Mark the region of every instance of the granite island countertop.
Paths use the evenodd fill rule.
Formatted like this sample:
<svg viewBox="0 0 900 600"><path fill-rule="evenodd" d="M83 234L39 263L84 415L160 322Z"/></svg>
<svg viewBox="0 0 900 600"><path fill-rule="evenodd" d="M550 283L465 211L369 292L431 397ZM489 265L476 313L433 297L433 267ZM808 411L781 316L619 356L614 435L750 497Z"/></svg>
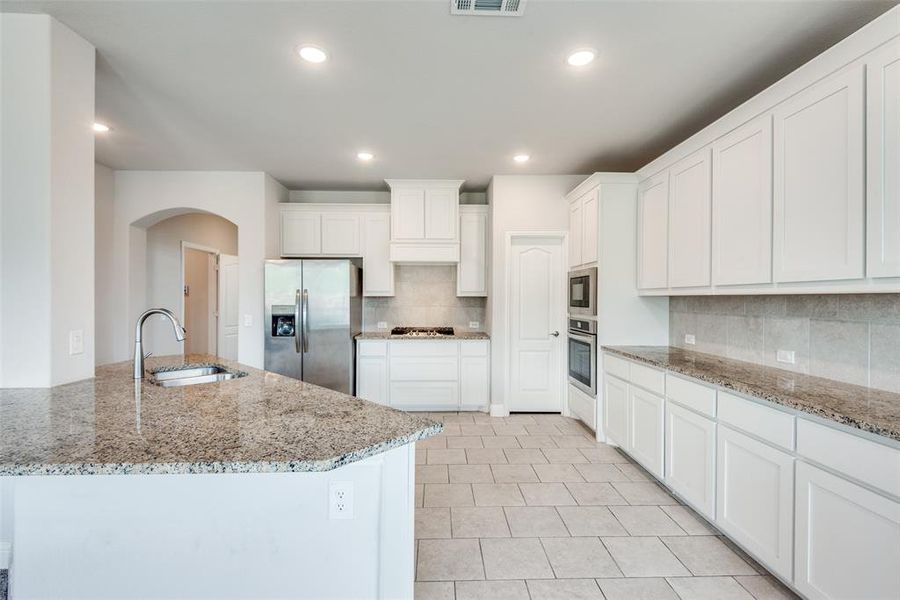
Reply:
<svg viewBox="0 0 900 600"><path fill-rule="evenodd" d="M673 347L661 346L602 346L603 350L623 357L677 373L747 395L895 440L900 442L900 394L841 382L761 365Z"/></svg>
<svg viewBox="0 0 900 600"><path fill-rule="evenodd" d="M433 421L287 377L205 355L148 358L147 370L187 363L216 363L235 371L246 371L247 376L220 382L168 388L132 379L132 363L126 362L97 367L95 378L46 389L0 389L0 475L166 474L327 471L439 433L443 426Z"/></svg>
<svg viewBox="0 0 900 600"><path fill-rule="evenodd" d="M452 335L445 335L429 337L425 336L393 335L388 331L371 331L358 333L355 339L360 340L424 340L428 341L441 340L490 340L489 334L485 332L475 331L465 331L457 332Z"/></svg>

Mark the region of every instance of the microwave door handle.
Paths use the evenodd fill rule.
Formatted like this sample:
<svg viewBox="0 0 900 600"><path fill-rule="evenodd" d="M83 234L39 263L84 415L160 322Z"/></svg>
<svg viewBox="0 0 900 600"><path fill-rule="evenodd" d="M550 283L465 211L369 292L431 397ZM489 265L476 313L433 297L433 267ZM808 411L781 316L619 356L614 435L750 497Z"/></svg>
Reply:
<svg viewBox="0 0 900 600"><path fill-rule="evenodd" d="M302 333L301 322L301 292L298 288L295 295L294 318L294 345L296 353L301 353L302 349L301 344L301 337Z"/></svg>

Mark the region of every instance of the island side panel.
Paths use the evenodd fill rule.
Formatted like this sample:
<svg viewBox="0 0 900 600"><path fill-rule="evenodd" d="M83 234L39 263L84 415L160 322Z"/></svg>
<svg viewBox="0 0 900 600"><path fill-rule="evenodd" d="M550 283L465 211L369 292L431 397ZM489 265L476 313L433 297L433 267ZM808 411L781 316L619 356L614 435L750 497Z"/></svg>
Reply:
<svg viewBox="0 0 900 600"><path fill-rule="evenodd" d="M212 597L224 599L390 597L411 599L413 586L413 443L337 469L320 473L257 473L186 475L34 476L17 478L13 495L12 518L14 530L11 577L11 599L84 598L113 599ZM353 483L353 519L329 519L329 488L332 481Z"/></svg>

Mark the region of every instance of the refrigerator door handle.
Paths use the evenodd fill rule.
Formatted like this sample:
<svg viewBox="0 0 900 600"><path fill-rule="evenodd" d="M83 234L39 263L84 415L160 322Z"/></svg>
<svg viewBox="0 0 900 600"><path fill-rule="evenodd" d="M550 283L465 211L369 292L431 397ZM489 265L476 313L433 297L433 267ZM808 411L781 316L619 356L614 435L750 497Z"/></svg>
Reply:
<svg viewBox="0 0 900 600"><path fill-rule="evenodd" d="M294 343L296 353L301 353L302 350L301 345L301 328L299 325L301 322L301 290L297 288L295 296L294 319Z"/></svg>
<svg viewBox="0 0 900 600"><path fill-rule="evenodd" d="M302 318L303 340L303 353L309 352L309 297L308 290L304 289L302 295Z"/></svg>

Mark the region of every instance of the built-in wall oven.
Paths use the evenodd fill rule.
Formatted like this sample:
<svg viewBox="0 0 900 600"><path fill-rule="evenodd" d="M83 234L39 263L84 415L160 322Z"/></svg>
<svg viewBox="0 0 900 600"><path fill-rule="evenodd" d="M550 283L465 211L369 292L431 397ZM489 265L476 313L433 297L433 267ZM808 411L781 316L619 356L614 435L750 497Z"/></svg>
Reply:
<svg viewBox="0 0 900 600"><path fill-rule="evenodd" d="M568 313L573 316L595 316L597 312L597 275L599 270L595 267L570 271L568 279Z"/></svg>
<svg viewBox="0 0 900 600"><path fill-rule="evenodd" d="M597 323L593 319L569 319L568 340L568 378L570 383L579 389L592 396L597 396Z"/></svg>

